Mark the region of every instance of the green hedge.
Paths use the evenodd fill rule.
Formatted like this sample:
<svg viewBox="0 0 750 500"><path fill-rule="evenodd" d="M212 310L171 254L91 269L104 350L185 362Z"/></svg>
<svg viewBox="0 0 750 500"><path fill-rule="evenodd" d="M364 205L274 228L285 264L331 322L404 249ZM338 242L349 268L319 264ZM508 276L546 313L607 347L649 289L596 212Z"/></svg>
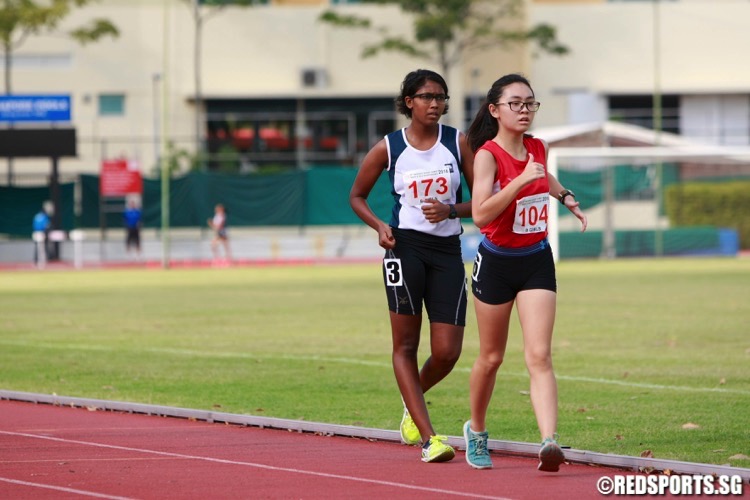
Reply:
<svg viewBox="0 0 750 500"><path fill-rule="evenodd" d="M615 231L614 252L617 257L648 257L657 255L657 246L661 248L661 255L665 256L678 255L697 255L706 254L715 255L719 254L732 255L735 250L726 248L722 241L722 230L711 226L666 229L660 232L661 244L657 244L657 232L652 230L633 230ZM603 256L603 242L604 236L602 231L588 231L584 233L574 232L561 232L559 236L560 258L597 258Z"/></svg>
<svg viewBox="0 0 750 500"><path fill-rule="evenodd" d="M665 189L665 208L671 227L708 225L734 229L739 233L740 249L750 249L750 181L729 181L727 182L691 182L671 185Z"/></svg>

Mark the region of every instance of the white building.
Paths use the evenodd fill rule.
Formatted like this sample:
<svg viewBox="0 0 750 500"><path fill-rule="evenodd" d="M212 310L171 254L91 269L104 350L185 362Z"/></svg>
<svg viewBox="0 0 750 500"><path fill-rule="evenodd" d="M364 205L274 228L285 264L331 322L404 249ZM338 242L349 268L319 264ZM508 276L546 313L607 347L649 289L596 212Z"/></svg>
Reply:
<svg viewBox="0 0 750 500"><path fill-rule="evenodd" d="M610 120L619 120L649 127L653 125L652 96L661 96L663 129L709 144L750 145L750 66L744 63L743 53L750 47L750 32L747 28L750 11L750 2L739 0L616 0L607 1L535 0L530 7L530 21L557 25L559 38L572 49L565 58L546 58L532 62L531 74L537 96L544 104L536 125L558 125Z"/></svg>
<svg viewBox="0 0 750 500"><path fill-rule="evenodd" d="M13 55L12 90L14 94L71 94L72 116L78 139L78 158L62 160L61 174L96 173L102 159L122 155L139 161L146 176L154 170L165 139L192 154L198 137L213 153L211 167L233 164L249 170L264 163L355 165L371 144L399 123L392 104L405 73L422 66L437 70L436 64L391 53L362 59L362 47L379 39L374 32L332 27L317 20L326 8L365 15L394 34L411 35L412 23L397 7L328 0L274 0L248 8L229 7L205 20L202 41L202 102L195 114L194 25L190 0L104 0L75 11L59 29L68 29L100 16L117 24L121 37L82 46L56 34L31 36ZM492 81L503 74L520 71L529 76L542 106L535 125L543 127L611 120L653 126L652 100L655 95L662 101L661 128L712 144L748 144L750 140L750 66L744 63L750 42L750 2L743 0L526 0L525 24L551 23L571 52L563 57L532 54L531 47L466 53L447 77L452 98L448 122L463 127ZM12 173L16 181L43 179L49 172L49 161L15 159ZM10 178L6 161L0 161L0 184Z"/></svg>

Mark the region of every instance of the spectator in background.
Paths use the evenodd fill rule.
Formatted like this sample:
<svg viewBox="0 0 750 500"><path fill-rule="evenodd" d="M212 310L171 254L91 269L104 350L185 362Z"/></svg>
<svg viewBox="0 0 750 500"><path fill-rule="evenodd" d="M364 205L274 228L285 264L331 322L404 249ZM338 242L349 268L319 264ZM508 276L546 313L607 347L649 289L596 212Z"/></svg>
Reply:
<svg viewBox="0 0 750 500"><path fill-rule="evenodd" d="M221 246L224 248L224 254L226 262L232 262L231 254L229 246L227 227L227 217L225 207L221 204L216 204L213 218L208 219L208 225L214 232L214 236L211 243L211 247L215 262L219 260L219 252L218 247Z"/></svg>
<svg viewBox="0 0 750 500"><path fill-rule="evenodd" d="M34 261L38 266L40 263L40 259L43 258L45 262L49 259L49 233L51 225L51 221L44 204L33 218L32 228L34 235ZM39 252L40 246L44 252L42 257Z"/></svg>
<svg viewBox="0 0 750 500"><path fill-rule="evenodd" d="M135 200L130 200L123 214L124 223L126 228L126 251L129 255L133 253L136 260L141 260L141 245L140 232L142 224L142 212Z"/></svg>

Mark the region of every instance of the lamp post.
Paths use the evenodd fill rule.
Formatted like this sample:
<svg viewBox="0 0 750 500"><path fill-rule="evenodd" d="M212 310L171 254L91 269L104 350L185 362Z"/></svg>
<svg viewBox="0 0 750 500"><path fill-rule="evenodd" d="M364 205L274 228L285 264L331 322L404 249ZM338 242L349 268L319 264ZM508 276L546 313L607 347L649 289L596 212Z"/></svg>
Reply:
<svg viewBox="0 0 750 500"><path fill-rule="evenodd" d="M161 73L156 72L152 74L153 111L153 131L154 153L154 160L158 171L160 171L161 164L161 160L160 117L161 109L159 95L159 88L161 80Z"/></svg>
<svg viewBox="0 0 750 500"><path fill-rule="evenodd" d="M195 112L195 144L196 158L202 170L206 168L203 157L204 149L202 135L202 109L204 104L202 94L202 48L203 26L204 19L201 13L201 8L202 0L193 0L193 10L195 35L194 46L194 64Z"/></svg>
<svg viewBox="0 0 750 500"><path fill-rule="evenodd" d="M170 235L169 231L170 211L170 173L168 167L169 162L165 160L167 153L167 137L169 136L167 106L169 101L168 88L170 37L171 33L169 20L171 12L170 11L169 0L163 0L163 67L160 77L162 96L161 107L158 111L163 113L163 118L161 122L162 132L159 143L159 157L161 181L161 229L162 251L162 267L167 270L170 265Z"/></svg>
<svg viewBox="0 0 750 500"><path fill-rule="evenodd" d="M662 122L662 102L660 69L661 64L660 25L660 0L653 0L653 47L654 79L653 102L653 127L655 134L655 146L660 146L660 135L663 127Z"/></svg>
<svg viewBox="0 0 750 500"><path fill-rule="evenodd" d="M660 0L653 0L653 40L654 84L652 110L653 118L654 142L654 146L660 146L662 128L663 128L662 120L663 108L662 110L661 71L661 55L660 8ZM659 256L663 255L663 236L660 222L662 198L662 173L663 167L661 159L657 159L655 166L654 191L656 210L656 220L654 250L655 255Z"/></svg>
<svg viewBox="0 0 750 500"><path fill-rule="evenodd" d="M472 84L471 93L471 104L470 109L471 117L476 116L483 102L480 93L478 82L481 72L480 68L476 67L471 70L471 80ZM471 121L470 119L467 123L470 125Z"/></svg>

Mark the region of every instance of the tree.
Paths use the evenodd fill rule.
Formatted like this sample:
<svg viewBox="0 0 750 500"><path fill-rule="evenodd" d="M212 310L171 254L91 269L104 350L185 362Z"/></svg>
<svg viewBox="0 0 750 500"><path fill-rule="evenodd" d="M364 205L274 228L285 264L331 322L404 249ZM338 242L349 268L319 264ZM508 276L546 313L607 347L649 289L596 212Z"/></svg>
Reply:
<svg viewBox="0 0 750 500"><path fill-rule="evenodd" d="M479 50L531 42L544 52L556 55L566 54L569 49L557 41L555 28L547 23L529 27L510 28L502 24L507 20L521 20L523 13L523 0L362 0L362 3L383 4L394 4L414 17L414 31L412 40L390 34L387 28L374 26L370 19L354 15L342 15L334 10L328 10L321 14L320 20L336 26L377 30L381 35L381 41L364 47L362 55L365 58L374 56L384 51L400 52L409 56L433 61L439 66L446 77L450 68L458 62L467 50Z"/></svg>
<svg viewBox="0 0 750 500"><path fill-rule="evenodd" d="M55 32L60 22L76 7L82 7L96 0L50 0L43 2L28 0L0 0L0 41L4 58L5 82L5 92L9 95L12 91L12 80L11 75L13 54L30 36L45 33ZM87 24L65 33L82 45L97 41L105 36L118 37L119 32L115 25L106 19L98 18Z"/></svg>
<svg viewBox="0 0 750 500"><path fill-rule="evenodd" d="M6 94L12 94L12 66L13 54L30 36L55 32L62 19L69 15L73 8L82 7L96 0L50 0L43 2L36 2L32 0L0 0L0 41L4 64L5 80L4 85ZM120 32L110 21L100 18L92 20L88 25L81 26L66 33L70 37L84 45L98 40L105 36L118 37ZM9 186L13 181L13 160L8 157L8 180ZM57 225L57 217L52 222Z"/></svg>
<svg viewBox="0 0 750 500"><path fill-rule="evenodd" d="M211 17L217 14L226 7L230 5L246 7L254 4L261 3L261 0L181 0L185 3L192 9L192 13L195 31L194 38L194 76L195 98L195 140L197 155L198 159L203 157L203 142L201 139L201 109L203 105L202 86L202 49L203 27L205 22Z"/></svg>

